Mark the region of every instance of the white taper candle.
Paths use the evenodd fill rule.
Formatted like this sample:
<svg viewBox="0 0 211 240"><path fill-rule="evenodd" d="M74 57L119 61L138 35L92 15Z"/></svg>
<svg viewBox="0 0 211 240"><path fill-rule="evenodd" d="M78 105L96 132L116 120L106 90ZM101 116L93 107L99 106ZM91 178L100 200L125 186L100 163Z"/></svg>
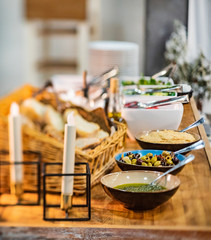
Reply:
<svg viewBox="0 0 211 240"><path fill-rule="evenodd" d="M74 173L75 157L75 146L76 132L76 128L74 118L74 112L72 112L68 114L67 119L67 124L65 124L64 142L63 161L63 173ZM62 194L65 195L73 195L73 177L71 176L67 176L69 177L62 177Z"/></svg>
<svg viewBox="0 0 211 240"><path fill-rule="evenodd" d="M21 162L22 160L22 121L21 116L19 112L19 107L17 103L13 102L11 105L10 110L10 114L8 118L9 124L9 145L10 161L13 162ZM12 184L22 183L23 179L23 169L21 164L16 164L18 165L11 165L11 175L10 179Z"/></svg>

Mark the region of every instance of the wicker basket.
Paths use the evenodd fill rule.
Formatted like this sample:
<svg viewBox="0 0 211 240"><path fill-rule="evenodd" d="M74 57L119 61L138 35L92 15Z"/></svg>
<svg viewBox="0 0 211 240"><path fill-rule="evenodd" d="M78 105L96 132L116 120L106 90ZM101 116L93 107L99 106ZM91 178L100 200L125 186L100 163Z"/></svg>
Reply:
<svg viewBox="0 0 211 240"><path fill-rule="evenodd" d="M114 155L123 150L126 133L126 126L120 123L116 123L117 127L117 131L110 137L109 137L94 149L86 153L78 149L76 150L75 161L78 162L88 162L90 167L91 175L91 184L92 186L99 182L100 177L107 172L112 170L115 164ZM63 158L63 143L35 129L24 127L23 130L23 146L24 150L39 151L42 153L42 162L61 162ZM36 90L36 89L28 85L26 85L8 96L0 100L0 149L8 150L8 128L7 117L11 103L14 101L19 102L31 96ZM86 185L84 177L74 177L74 193L79 194L84 194ZM51 177L47 183L47 190L53 192L60 192L61 187L60 182L57 177ZM27 181L33 184L26 185L27 190L35 190L36 186L36 182L34 180L34 169L27 169ZM5 189L9 189L9 178L8 169L2 167L0 180ZM49 168L49 173L61 173L61 166L54 165L56 166ZM82 167L75 167L75 172L85 172ZM89 118L92 118L92 114L89 114ZM97 122L95 118L91 120Z"/></svg>

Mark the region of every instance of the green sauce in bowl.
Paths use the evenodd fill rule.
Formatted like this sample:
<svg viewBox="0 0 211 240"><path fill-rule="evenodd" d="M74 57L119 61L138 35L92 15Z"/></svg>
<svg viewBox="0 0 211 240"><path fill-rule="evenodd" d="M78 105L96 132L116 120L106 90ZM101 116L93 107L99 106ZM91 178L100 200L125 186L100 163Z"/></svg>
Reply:
<svg viewBox="0 0 211 240"><path fill-rule="evenodd" d="M151 185L143 183L133 183L129 184L124 184L118 185L115 187L113 188L117 189L131 192L152 192L157 191L166 190L166 188L160 185Z"/></svg>

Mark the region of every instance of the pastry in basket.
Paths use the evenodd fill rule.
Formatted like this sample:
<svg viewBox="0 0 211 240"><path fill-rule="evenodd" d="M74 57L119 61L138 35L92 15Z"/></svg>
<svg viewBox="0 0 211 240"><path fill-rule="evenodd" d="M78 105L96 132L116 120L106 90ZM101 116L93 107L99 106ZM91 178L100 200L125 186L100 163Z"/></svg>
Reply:
<svg viewBox="0 0 211 240"><path fill-rule="evenodd" d="M30 119L24 115L22 115L22 124L23 126L27 126L34 129L40 130L39 126L37 125Z"/></svg>
<svg viewBox="0 0 211 240"><path fill-rule="evenodd" d="M76 147L82 150L88 150L93 149L100 144L105 138L109 137L108 129L106 123L103 126L103 130L99 124L104 121L103 115L100 109L96 110L96 115L92 112L88 112L81 108L73 107L75 108L69 108L65 110L62 117L61 113L57 111L49 104L45 104L34 98L30 98L23 101L21 105L21 111L24 116L29 119L28 123L29 122L35 123L34 126L31 124L27 125L35 129L36 126L39 126L39 130L48 135L56 139L61 142L63 141L64 122L66 121L68 115L72 110L74 113L74 118L76 126L77 138L76 143ZM92 115L95 116L95 115L99 116L100 123L97 123L92 120Z"/></svg>
<svg viewBox="0 0 211 240"><path fill-rule="evenodd" d="M103 130L101 129L96 133L95 137L79 138L76 139L76 147L81 149L82 150L92 149L99 145L105 138L109 136L109 134Z"/></svg>
<svg viewBox="0 0 211 240"><path fill-rule="evenodd" d="M24 100L20 106L20 109L21 113L30 119L35 122L42 123L43 123L44 119L44 117L46 110L46 105L45 105L33 98L27 98L29 99Z"/></svg>
<svg viewBox="0 0 211 240"><path fill-rule="evenodd" d="M103 140L105 138L109 137L109 134L103 130L101 129L96 133L95 137L101 140Z"/></svg>
<svg viewBox="0 0 211 240"><path fill-rule="evenodd" d="M56 139L61 142L65 141L63 139L64 137L63 132L59 131L57 131L54 127L50 125L46 125L43 129L43 133L47 134L47 135L52 137Z"/></svg>
<svg viewBox="0 0 211 240"><path fill-rule="evenodd" d="M108 132L107 132L100 128L99 124L92 122L87 121L86 119L82 117L76 109L67 109L64 113L64 119L67 119L67 115L72 111L74 112L74 118L76 126L76 130L78 138L76 140L76 147L82 150L94 149L94 148L100 144L103 140L104 139L109 136Z"/></svg>
<svg viewBox="0 0 211 240"><path fill-rule="evenodd" d="M76 147L82 150L92 149L99 145L101 142L102 141L98 138L95 137L91 138L77 138L76 141Z"/></svg>
<svg viewBox="0 0 211 240"><path fill-rule="evenodd" d="M48 105L47 106L44 118L44 122L48 125L52 126L52 128L60 132L63 132L64 130L64 122L61 114L57 111L56 111L52 106Z"/></svg>
<svg viewBox="0 0 211 240"><path fill-rule="evenodd" d="M91 122L90 122L85 119L79 114L77 110L73 109L66 109L64 113L64 119L67 119L67 115L72 111L74 111L74 117L76 128L76 132L78 137L94 137L97 133L99 129L100 131L100 127L97 123Z"/></svg>
<svg viewBox="0 0 211 240"><path fill-rule="evenodd" d="M51 131L52 130L54 131L63 132L64 130L64 122L61 114L57 111L51 106L50 105L46 105L33 98L29 98L25 100L24 100L21 105L21 111L22 115L23 115L33 122L36 123L40 124L40 128L44 127L44 129L47 125L51 126ZM49 126L47 129L49 130L50 128ZM47 130L45 128L45 133L46 131Z"/></svg>

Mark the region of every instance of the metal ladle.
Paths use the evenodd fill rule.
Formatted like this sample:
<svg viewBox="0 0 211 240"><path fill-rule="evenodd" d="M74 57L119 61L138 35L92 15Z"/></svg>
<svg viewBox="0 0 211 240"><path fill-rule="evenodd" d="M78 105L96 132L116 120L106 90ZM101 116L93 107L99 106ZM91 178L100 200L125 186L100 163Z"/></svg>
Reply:
<svg viewBox="0 0 211 240"><path fill-rule="evenodd" d="M205 122L205 118L203 117L201 117L201 118L193 123L187 127L179 131L182 132L183 132L193 128L202 124Z"/></svg>
<svg viewBox="0 0 211 240"><path fill-rule="evenodd" d="M191 154L187 157L187 158L176 165L164 173L159 176L155 179L149 184L151 186L156 184L156 182L168 174L174 171L184 165L185 165L193 160L194 160L195 156Z"/></svg>
<svg viewBox="0 0 211 240"><path fill-rule="evenodd" d="M124 105L124 107L129 108L143 108L143 109L159 106L161 106L174 103L180 102L189 101L189 99L188 95L183 95L185 96L181 96L169 98L163 100L153 101L145 103L141 102L135 102L137 101L133 102L127 103Z"/></svg>
<svg viewBox="0 0 211 240"><path fill-rule="evenodd" d="M177 85L174 85L174 86L162 88L150 88L144 89L146 90L136 88L132 89L128 88L130 89L123 90L128 94L145 94L149 93L164 92L169 92L169 91L181 89L181 86Z"/></svg>
<svg viewBox="0 0 211 240"><path fill-rule="evenodd" d="M93 85L97 86L95 85L100 85L101 87L104 86L105 82L107 82L107 80L111 78L116 76L119 72L119 70L118 66L115 66L113 67L107 71L96 77L91 80L87 85L87 87L93 86Z"/></svg>
<svg viewBox="0 0 211 240"><path fill-rule="evenodd" d="M157 73L153 75L152 76L151 78L155 79L164 75L171 69L173 70L170 70L174 72L176 67L176 64L170 63L172 64L170 64L166 67Z"/></svg>
<svg viewBox="0 0 211 240"><path fill-rule="evenodd" d="M194 155L189 155L185 160L181 161L176 165L167 171L163 174L158 177L149 184L150 185L154 185L155 183L156 182L164 176L171 172L190 162L195 158ZM174 152L175 155L178 154L189 151L194 150L200 149L205 147L205 144L203 140L201 140L187 147Z"/></svg>
<svg viewBox="0 0 211 240"><path fill-rule="evenodd" d="M197 142L182 149L178 150L174 152L175 155L178 154L186 152L193 150L197 150L205 147L205 144L203 140L201 140L197 141Z"/></svg>

